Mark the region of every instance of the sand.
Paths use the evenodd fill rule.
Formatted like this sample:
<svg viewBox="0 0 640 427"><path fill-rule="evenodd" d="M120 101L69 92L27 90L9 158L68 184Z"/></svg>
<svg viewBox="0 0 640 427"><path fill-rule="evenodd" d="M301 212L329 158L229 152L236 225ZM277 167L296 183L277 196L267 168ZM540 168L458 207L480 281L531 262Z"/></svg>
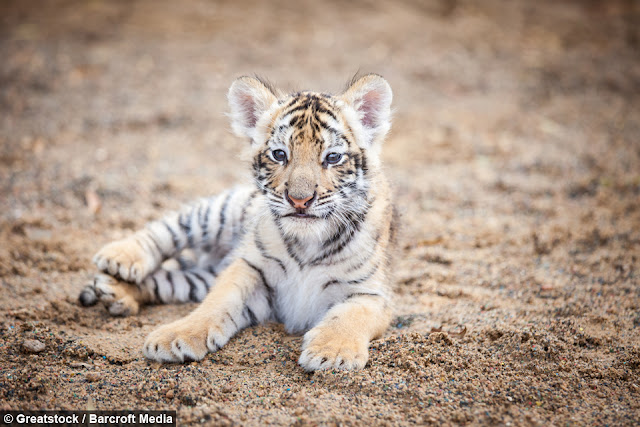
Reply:
<svg viewBox="0 0 640 427"><path fill-rule="evenodd" d="M583 2L461 1L246 2L3 1L0 12L0 409L176 409L181 425L205 423L220 425L394 425L399 424L634 425L640 417L640 6L634 1ZM237 75L259 73L287 88L337 91L356 70L383 74L394 88L394 126L382 153L404 223L395 267L397 295L395 320L385 335L371 345L369 363L363 371L306 373L297 365L302 337L288 336L278 323L247 329L202 362L182 365L148 363L139 351L145 336L156 326L189 313L193 305L147 307L132 318L111 318L103 307L81 308L76 296L94 272L90 259L101 245L128 234L165 211L248 179L247 165L238 159L245 142L232 136L226 118L226 89Z"/></svg>

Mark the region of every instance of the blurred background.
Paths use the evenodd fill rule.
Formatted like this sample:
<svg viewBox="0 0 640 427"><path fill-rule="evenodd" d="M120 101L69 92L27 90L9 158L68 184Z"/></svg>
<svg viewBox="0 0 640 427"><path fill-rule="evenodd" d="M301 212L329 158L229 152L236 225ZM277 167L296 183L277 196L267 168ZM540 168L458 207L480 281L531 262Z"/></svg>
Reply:
<svg viewBox="0 0 640 427"><path fill-rule="evenodd" d="M393 186L404 224L398 268L398 320L391 336L410 331L426 332L443 325L466 325L469 341L461 351L476 359L484 337L509 336L506 331L536 330L537 336L555 342L572 339L578 329L595 341L620 343L617 352L605 353L605 345L558 348L565 360L578 351L581 362L605 371L609 354L626 353L638 367L640 218L640 2L635 0L529 1L522 0L272 1L118 1L80 0L2 1L0 8L0 309L15 310L17 305L42 321L45 311L73 313L74 325L86 323L83 340L97 353L138 361L138 345L145 333L126 330L128 323L114 323L99 309L84 311L75 306L75 296L93 271L89 259L101 244L128 234L163 211L246 180L248 171L238 154L246 142L232 136L226 115L226 89L237 76L258 73L284 88L338 92L356 71L381 73L394 88L394 123L382 155ZM589 417L590 398L574 399L583 379L574 372L565 391L551 388L559 359L539 359L538 393L564 394L582 416ZM628 385L612 376L602 417L628 415L638 390L616 401ZM94 333L97 323L114 331L127 350L104 348L105 336ZM162 307L144 313L156 323L186 312L188 308ZM519 367L520 340L515 338L499 358ZM540 419L564 416L538 404ZM64 389L59 401L76 402Z"/></svg>
<svg viewBox="0 0 640 427"><path fill-rule="evenodd" d="M29 171L30 179L60 182L60 173L75 180L99 180L102 190L146 191L174 176L187 177L197 190L237 180L238 168L227 166L242 142L229 137L225 92L237 76L257 73L288 89L310 89L337 92L357 70L385 75L394 89L396 118L386 154L390 166L441 164L443 157L458 161L496 156L532 166L536 155L553 152L565 157L545 160L565 175L579 172L578 163L590 156L599 162L604 147L593 147L606 138L606 151L619 149L620 169L629 169L623 141L638 133L636 119L640 74L638 59L640 32L638 2L631 0L609 1L460 1L456 0L319 2L313 1L63 1L3 1L0 7L0 134L4 167L3 191L21 199L27 195L15 183ZM521 138L536 138L536 144L517 144ZM64 168L52 166L58 160Z"/></svg>

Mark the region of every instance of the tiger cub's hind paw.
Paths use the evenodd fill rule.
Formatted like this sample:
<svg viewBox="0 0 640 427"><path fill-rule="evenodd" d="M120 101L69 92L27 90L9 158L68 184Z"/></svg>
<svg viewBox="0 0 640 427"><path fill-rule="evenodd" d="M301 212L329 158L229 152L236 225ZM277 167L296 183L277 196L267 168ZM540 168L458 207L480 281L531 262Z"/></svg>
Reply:
<svg viewBox="0 0 640 427"><path fill-rule="evenodd" d="M157 267L157 263L153 255L143 247L135 237L125 239L113 242L105 246L94 256L93 261L99 270L110 275L129 282L141 283L143 279Z"/></svg>
<svg viewBox="0 0 640 427"><path fill-rule="evenodd" d="M138 314L142 297L142 293L135 285L121 282L106 274L97 274L92 283L87 285L81 292L79 296L79 301L82 306L92 306L99 302L103 303L111 315L116 316L126 316Z"/></svg>

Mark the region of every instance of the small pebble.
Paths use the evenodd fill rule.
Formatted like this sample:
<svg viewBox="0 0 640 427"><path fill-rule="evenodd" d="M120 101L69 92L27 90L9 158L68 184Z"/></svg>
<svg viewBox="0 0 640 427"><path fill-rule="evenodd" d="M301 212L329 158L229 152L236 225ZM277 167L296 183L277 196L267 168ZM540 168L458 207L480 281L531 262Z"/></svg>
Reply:
<svg viewBox="0 0 640 427"><path fill-rule="evenodd" d="M230 393L232 391L232 387L228 385L226 385L222 387L221 391L224 393Z"/></svg>
<svg viewBox="0 0 640 427"><path fill-rule="evenodd" d="M165 397L168 399L173 399L175 394L173 389L171 389L166 392Z"/></svg>
<svg viewBox="0 0 640 427"><path fill-rule="evenodd" d="M87 368L91 367L91 365L86 363L80 362L71 362L69 366L73 368Z"/></svg>
<svg viewBox="0 0 640 427"><path fill-rule="evenodd" d="M89 372L85 374L85 379L90 382L94 382L100 380L102 376L99 372Z"/></svg>
<svg viewBox="0 0 640 427"><path fill-rule="evenodd" d="M24 350L25 351L29 353L38 353L44 350L46 346L45 345L45 344L40 341L36 340L25 340L22 345L22 346Z"/></svg>

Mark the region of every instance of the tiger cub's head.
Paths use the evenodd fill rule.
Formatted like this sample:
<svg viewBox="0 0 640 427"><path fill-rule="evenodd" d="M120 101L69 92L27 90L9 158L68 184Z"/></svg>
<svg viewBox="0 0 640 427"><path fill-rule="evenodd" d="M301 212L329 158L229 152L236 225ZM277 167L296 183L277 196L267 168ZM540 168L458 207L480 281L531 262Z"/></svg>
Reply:
<svg viewBox="0 0 640 427"><path fill-rule="evenodd" d="M343 93L335 96L323 93L305 92L284 95L263 81L250 77L241 77L232 84L228 94L232 127L235 133L250 139L254 178L259 189L266 195L271 213L284 231L291 234L314 232L321 237L338 225L349 226L356 224L364 218L374 196L372 188L379 170L379 154L382 142L390 127L392 92L386 80L377 75L370 74L353 80Z"/></svg>

